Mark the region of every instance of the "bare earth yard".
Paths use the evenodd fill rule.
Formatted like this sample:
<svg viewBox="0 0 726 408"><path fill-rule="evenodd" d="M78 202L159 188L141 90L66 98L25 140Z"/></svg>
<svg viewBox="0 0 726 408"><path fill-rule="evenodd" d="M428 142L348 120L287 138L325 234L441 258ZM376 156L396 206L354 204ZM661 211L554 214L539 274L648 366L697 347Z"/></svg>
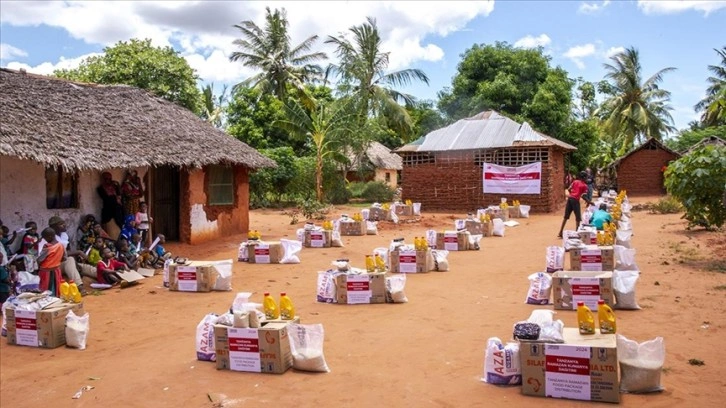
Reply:
<svg viewBox="0 0 726 408"><path fill-rule="evenodd" d="M535 215L506 231L506 237L483 238L481 250L450 253L450 271L409 275L406 291L410 303L347 306L315 303L316 271L325 270L335 258L349 257L355 266L362 267L365 254L399 236L410 242L429 228L452 229L454 220L465 214L425 212L420 223L382 225L378 236L344 237L345 248L302 249L300 265L259 265L236 262L238 244L245 238L241 235L199 246L169 244L171 251L194 260L235 259L233 292L191 293L170 292L163 288L160 274L130 289L114 289L84 298L84 307L90 314L91 327L86 351L60 348L50 350L6 345L4 338L0 342L0 407L241 407L252 406L345 407L584 406L578 402L521 396L519 387L502 388L481 383L485 343L490 336L510 339L514 322L526 319L536 306L524 304L529 274L545 269L545 247L561 242L555 238L562 214ZM642 274L636 290L642 311L617 311L619 333L638 341L664 336L667 354L663 377L665 392L649 395L622 395L622 405L644 407L723 406L726 322L726 233L688 232L680 215L656 215L644 211L633 213L633 245ZM194 343L195 327L206 313L227 311L237 291L253 291L252 301L261 302L264 291L289 293L303 322L325 324L325 357L332 371L326 375L289 371L283 375L255 374L216 370L214 363L196 361ZM296 229L279 210L260 210L251 212L251 227L260 231L264 239L294 238ZM575 312L557 313L567 326L575 326ZM77 400L70 399L85 384L96 387ZM704 366L689 366L688 359L704 360ZM634 198L633 203L652 201L656 198ZM336 214L355 211L346 207L337 209ZM208 393L214 394L216 402L209 401ZM567 226L574 229L574 218Z"/></svg>

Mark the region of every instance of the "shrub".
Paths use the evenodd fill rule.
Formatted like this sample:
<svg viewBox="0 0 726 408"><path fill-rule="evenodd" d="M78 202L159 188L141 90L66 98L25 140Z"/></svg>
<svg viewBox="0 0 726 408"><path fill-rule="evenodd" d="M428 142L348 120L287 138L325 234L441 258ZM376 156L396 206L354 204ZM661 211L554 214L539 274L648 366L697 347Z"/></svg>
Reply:
<svg viewBox="0 0 726 408"><path fill-rule="evenodd" d="M314 198L309 198L311 199L300 200L297 205L305 219L323 219L325 214L324 209L325 211L326 206L324 204L320 203ZM293 219L297 220L297 216Z"/></svg>
<svg viewBox="0 0 726 408"><path fill-rule="evenodd" d="M679 201L674 198L670 196L660 198L656 204L651 204L650 208L650 212L660 214L672 214L682 212L683 208Z"/></svg>
<svg viewBox="0 0 726 408"><path fill-rule="evenodd" d="M726 206L724 202L724 198L726 187L726 147L720 146L704 146L692 152L669 164L665 172L665 183L668 193L680 201L686 210L685 218L689 221L689 227L700 226L710 229L721 228L726 220Z"/></svg>
<svg viewBox="0 0 726 408"><path fill-rule="evenodd" d="M348 189L351 194L352 199L353 198L361 198L363 197L363 193L366 187L366 183L362 182L352 182L348 184Z"/></svg>
<svg viewBox="0 0 726 408"><path fill-rule="evenodd" d="M391 201L393 199L395 192L390 186L383 182L377 181L367 182L362 194L362 198L369 202L379 202L379 203Z"/></svg>

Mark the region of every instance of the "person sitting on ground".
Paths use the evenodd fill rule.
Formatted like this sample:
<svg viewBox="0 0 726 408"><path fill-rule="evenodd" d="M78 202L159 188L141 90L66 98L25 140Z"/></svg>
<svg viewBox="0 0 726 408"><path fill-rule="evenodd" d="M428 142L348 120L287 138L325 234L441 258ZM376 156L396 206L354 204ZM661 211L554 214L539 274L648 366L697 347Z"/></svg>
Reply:
<svg viewBox="0 0 726 408"><path fill-rule="evenodd" d="M138 270L140 262L139 261L139 256L133 253L130 249L129 242L124 239L121 239L118 244L119 248L117 259L122 262L124 262L129 269L134 270Z"/></svg>
<svg viewBox="0 0 726 408"><path fill-rule="evenodd" d="M65 221L58 216L53 216L49 221L49 227L55 231L55 239L63 245L67 256L61 265L61 269L62 273L69 281L72 280L77 283L80 293L85 296L86 292L83 284L82 275L90 278L95 279L94 267L82 263L86 261L87 257L83 251L71 249L70 242ZM48 242L44 235L41 233L41 240L38 246L40 252L45 244Z"/></svg>
<svg viewBox="0 0 726 408"><path fill-rule="evenodd" d="M166 251L164 246L166 242L165 237L162 233L157 235L158 242L154 249L155 253L156 254L158 258L165 260L171 258L172 254L171 253Z"/></svg>
<svg viewBox="0 0 726 408"><path fill-rule="evenodd" d="M103 260L102 259L101 252L107 247L103 238L97 237L93 245L88 253L88 255L86 263L94 267L97 267L99 261Z"/></svg>
<svg viewBox="0 0 726 408"><path fill-rule="evenodd" d="M97 279L99 283L115 285L124 280L118 275L117 271L122 270L128 270L126 264L114 258L113 252L108 248L104 248L102 254L102 259L97 266Z"/></svg>
<svg viewBox="0 0 726 408"><path fill-rule="evenodd" d="M40 276L39 289L42 291L50 290L53 296L60 297L61 271L61 265L67 258L65 247L56 237L56 231L50 227L43 230L42 235L42 248L37 258L39 265L39 278Z"/></svg>
<svg viewBox="0 0 726 408"><path fill-rule="evenodd" d="M25 270L29 272L35 272L37 269L37 255L38 257L37 245L40 240L40 236L37 231L37 223L30 221L25 223L25 227L26 231L23 237L20 251L23 256Z"/></svg>
<svg viewBox="0 0 726 408"><path fill-rule="evenodd" d="M595 211L590 220L590 224L594 225L598 230L603 230L603 224L606 222L610 223L614 220L611 215L607 211L607 204L601 203L597 211Z"/></svg>
<svg viewBox="0 0 726 408"><path fill-rule="evenodd" d="M566 191L568 195L564 216L561 227L557 236L558 238L562 238L564 228L572 213L574 212L576 221L576 231L579 227L581 222L580 198L584 199L588 205L593 205L586 195L588 188L584 181L587 176L586 172L583 171L579 173L578 177L570 186Z"/></svg>
<svg viewBox="0 0 726 408"><path fill-rule="evenodd" d="M82 251L86 251L94 245L95 239L94 226L96 225L95 218L92 214L88 214L83 217L79 225L77 233L77 248Z"/></svg>
<svg viewBox="0 0 726 408"><path fill-rule="evenodd" d="M126 215L125 222L118 239L122 238L130 242L131 237L134 233L138 233L138 231L135 227L136 223L136 215Z"/></svg>
<svg viewBox="0 0 726 408"><path fill-rule="evenodd" d="M101 224L95 224L93 227L93 232L94 242L99 237L103 239L106 246L112 249L112 251L115 251L115 241L103 228Z"/></svg>

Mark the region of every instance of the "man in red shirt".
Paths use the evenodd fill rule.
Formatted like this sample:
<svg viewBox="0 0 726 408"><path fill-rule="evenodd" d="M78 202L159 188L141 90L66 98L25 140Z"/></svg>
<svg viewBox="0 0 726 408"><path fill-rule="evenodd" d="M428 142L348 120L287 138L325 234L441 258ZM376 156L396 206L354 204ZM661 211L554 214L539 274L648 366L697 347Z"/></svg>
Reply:
<svg viewBox="0 0 726 408"><path fill-rule="evenodd" d="M584 181L587 176L586 172L583 171L579 173L578 178L574 181L572 183L567 190L568 192L568 196L563 221L557 237L562 239L562 234L565 226L570 217L571 213L574 212L576 221L576 229L578 229L581 222L580 198L583 198L588 205L592 204L587 195L588 191L588 187Z"/></svg>

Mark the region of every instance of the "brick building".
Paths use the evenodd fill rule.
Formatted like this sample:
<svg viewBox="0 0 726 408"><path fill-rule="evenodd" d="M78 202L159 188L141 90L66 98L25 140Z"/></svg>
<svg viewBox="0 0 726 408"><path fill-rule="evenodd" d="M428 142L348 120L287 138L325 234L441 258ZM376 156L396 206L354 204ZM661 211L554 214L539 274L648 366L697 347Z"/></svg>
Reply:
<svg viewBox="0 0 726 408"><path fill-rule="evenodd" d="M629 196L644 195L661 195L666 193L664 185L663 167L680 157L678 153L668 148L656 139L651 138L641 145L612 163L609 167L615 175L617 190L626 190Z"/></svg>
<svg viewBox="0 0 726 408"><path fill-rule="evenodd" d="M517 199L523 204L532 205L532 212L549 212L557 210L564 205L563 195L565 172L565 155L577 148L531 129L527 122L520 124L493 111L485 111L473 117L460 120L446 127L432 132L416 141L395 150L403 157L402 184L402 198L422 203L423 209L467 211L499 203L502 194L483 194L483 163L514 167L542 161L541 190L540 195L507 195L509 201Z"/></svg>

